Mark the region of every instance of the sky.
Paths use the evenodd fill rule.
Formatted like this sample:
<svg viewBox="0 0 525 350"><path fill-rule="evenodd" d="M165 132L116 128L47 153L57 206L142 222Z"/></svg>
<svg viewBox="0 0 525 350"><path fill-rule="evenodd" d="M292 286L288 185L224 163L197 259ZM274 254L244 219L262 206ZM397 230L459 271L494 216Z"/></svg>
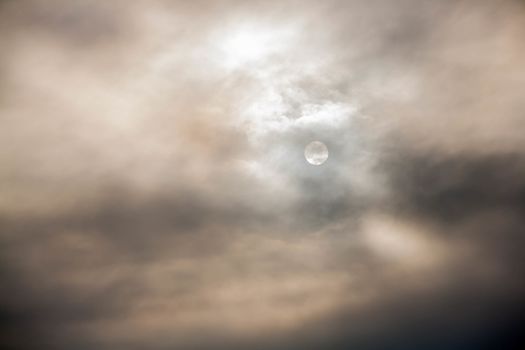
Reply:
<svg viewBox="0 0 525 350"><path fill-rule="evenodd" d="M286 0L282 1L198 0L111 0L0 0L0 348L8 350L214 350L229 349L278 350L518 350L524 348L525 282L525 2L518 0ZM319 166L305 160L305 147L315 140L325 143L330 157Z"/></svg>

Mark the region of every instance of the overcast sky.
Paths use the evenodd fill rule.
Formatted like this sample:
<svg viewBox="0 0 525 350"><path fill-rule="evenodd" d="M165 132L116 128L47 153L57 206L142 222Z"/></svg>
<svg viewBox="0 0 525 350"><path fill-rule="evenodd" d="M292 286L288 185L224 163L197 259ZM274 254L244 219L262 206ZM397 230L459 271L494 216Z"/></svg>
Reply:
<svg viewBox="0 0 525 350"><path fill-rule="evenodd" d="M233 1L221 0L139 1L1 0L0 15L0 348L12 350L217 350L226 349L283 350L522 350L525 290L525 2L517 0L421 0ZM330 157L319 167L306 162L304 147L317 139L327 146Z"/></svg>

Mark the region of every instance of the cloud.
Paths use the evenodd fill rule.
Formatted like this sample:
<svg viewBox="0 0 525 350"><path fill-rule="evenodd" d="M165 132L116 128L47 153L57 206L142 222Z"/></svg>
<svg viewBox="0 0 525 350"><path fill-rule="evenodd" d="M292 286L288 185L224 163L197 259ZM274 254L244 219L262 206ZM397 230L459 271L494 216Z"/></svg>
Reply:
<svg viewBox="0 0 525 350"><path fill-rule="evenodd" d="M46 3L5 1L0 3L0 26L6 34L0 46L0 201L0 345L8 349L347 349L519 349L525 284L521 276L525 195L523 140L523 20L525 9L520 1L374 1L283 2L195 1L86 2L81 5L59 0ZM331 155L322 166L312 166L304 160L304 147L313 140L325 142Z"/></svg>

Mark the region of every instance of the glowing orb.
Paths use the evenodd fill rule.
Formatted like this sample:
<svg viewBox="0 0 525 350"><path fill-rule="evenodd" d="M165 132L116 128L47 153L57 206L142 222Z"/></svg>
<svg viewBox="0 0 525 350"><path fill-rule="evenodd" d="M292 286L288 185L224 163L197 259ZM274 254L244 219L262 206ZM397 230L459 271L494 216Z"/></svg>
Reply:
<svg viewBox="0 0 525 350"><path fill-rule="evenodd" d="M324 163L328 159L329 153L327 148L325 144L319 141L314 141L310 143L305 147L304 155L306 159L310 164L315 165L320 165Z"/></svg>

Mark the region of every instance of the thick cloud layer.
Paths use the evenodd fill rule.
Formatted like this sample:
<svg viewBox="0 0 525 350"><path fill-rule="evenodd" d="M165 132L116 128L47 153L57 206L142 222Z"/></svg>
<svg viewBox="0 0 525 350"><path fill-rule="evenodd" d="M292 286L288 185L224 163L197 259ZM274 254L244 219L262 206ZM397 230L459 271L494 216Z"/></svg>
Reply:
<svg viewBox="0 0 525 350"><path fill-rule="evenodd" d="M0 348L5 349L347 349L380 350L521 349L524 305L525 145L525 4L521 1L422 1L418 0L286 1L16 1L0 0L0 123ZM330 157L319 167L304 160L304 147L316 139L328 145Z"/></svg>

